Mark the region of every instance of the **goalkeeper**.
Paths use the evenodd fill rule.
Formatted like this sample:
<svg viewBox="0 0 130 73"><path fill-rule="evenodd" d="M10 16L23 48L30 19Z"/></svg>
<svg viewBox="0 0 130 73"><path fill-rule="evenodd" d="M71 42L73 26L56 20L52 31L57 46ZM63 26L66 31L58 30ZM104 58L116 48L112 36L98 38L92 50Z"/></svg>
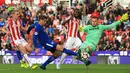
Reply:
<svg viewBox="0 0 130 73"><path fill-rule="evenodd" d="M98 22L98 16L96 15L97 16L92 16L92 21L91 19L92 23L93 24L82 27L79 27L80 32L81 31L85 31L83 32L87 33L86 40L82 43L80 47L79 46L78 55L79 55L77 59L78 59L84 62L86 65L87 66L91 64L91 61L89 61L89 53L91 55L92 52L96 50L96 47L104 30L108 30L113 28L114 27L115 27L121 23L122 22L128 19L128 14L126 13L124 14L123 14L120 20L113 23L109 25L99 25Z"/></svg>

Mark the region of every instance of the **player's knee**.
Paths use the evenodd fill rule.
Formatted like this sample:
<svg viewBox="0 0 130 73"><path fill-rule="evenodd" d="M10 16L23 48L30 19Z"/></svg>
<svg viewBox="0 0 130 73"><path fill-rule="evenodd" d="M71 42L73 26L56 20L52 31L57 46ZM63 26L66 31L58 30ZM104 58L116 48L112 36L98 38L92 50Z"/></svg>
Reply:
<svg viewBox="0 0 130 73"><path fill-rule="evenodd" d="M19 49L15 47L16 48L12 48L17 51L19 50Z"/></svg>
<svg viewBox="0 0 130 73"><path fill-rule="evenodd" d="M63 51L63 47L61 45L57 45L56 48L57 51Z"/></svg>
<svg viewBox="0 0 130 73"><path fill-rule="evenodd" d="M32 51L31 47L28 45L30 44L26 45L26 48L27 52L31 53Z"/></svg>
<svg viewBox="0 0 130 73"><path fill-rule="evenodd" d="M21 46L23 45L19 45L17 46L19 50L24 51L26 51L25 47Z"/></svg>
<svg viewBox="0 0 130 73"><path fill-rule="evenodd" d="M55 59L59 57L58 55L52 55L56 58Z"/></svg>
<svg viewBox="0 0 130 73"><path fill-rule="evenodd" d="M30 48L25 49L27 50L27 52L31 53L32 51L32 49Z"/></svg>
<svg viewBox="0 0 130 73"><path fill-rule="evenodd" d="M61 52L57 51L53 53L53 55L56 59L57 58L60 56Z"/></svg>

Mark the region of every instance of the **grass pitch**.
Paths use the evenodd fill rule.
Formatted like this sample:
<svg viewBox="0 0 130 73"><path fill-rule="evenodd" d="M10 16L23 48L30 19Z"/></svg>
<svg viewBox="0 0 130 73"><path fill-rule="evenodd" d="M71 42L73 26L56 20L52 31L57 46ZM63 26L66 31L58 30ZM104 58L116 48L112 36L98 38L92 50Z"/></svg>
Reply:
<svg viewBox="0 0 130 73"><path fill-rule="evenodd" d="M33 70L29 68L25 69L26 68L22 68L21 69L20 64L0 64L0 73L130 73L130 64L128 65L107 65L101 64L103 65L99 64L94 64L90 65L89 69L87 71L85 65L83 64L65 64L61 65L61 69L59 70L57 70L54 64L51 64L47 66L47 70L43 70L39 68L38 68L35 70Z"/></svg>

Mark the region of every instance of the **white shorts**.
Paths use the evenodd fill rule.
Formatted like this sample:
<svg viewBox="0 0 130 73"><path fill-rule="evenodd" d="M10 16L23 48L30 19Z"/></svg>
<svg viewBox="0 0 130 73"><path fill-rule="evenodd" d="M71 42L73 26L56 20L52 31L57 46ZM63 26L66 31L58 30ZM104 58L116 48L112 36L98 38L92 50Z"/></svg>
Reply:
<svg viewBox="0 0 130 73"><path fill-rule="evenodd" d="M78 50L78 48L82 43L82 42L77 36L76 38L72 37L68 37L68 38L65 44L65 48L70 49L77 48Z"/></svg>
<svg viewBox="0 0 130 73"><path fill-rule="evenodd" d="M24 47L28 44L26 41L26 39L25 41L22 37L21 39L15 40L14 39L14 43L16 46L21 45Z"/></svg>

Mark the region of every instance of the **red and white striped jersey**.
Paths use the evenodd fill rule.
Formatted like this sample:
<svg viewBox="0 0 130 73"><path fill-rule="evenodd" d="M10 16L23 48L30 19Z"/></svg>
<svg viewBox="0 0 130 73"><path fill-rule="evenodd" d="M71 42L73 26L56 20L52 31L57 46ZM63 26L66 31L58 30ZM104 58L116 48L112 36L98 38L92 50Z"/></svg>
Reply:
<svg viewBox="0 0 130 73"><path fill-rule="evenodd" d="M78 19L74 18L70 20L67 24L67 30L68 28L67 34L67 38L70 37L77 37L78 29L80 21Z"/></svg>
<svg viewBox="0 0 130 73"><path fill-rule="evenodd" d="M11 18L9 19L7 25L8 23L8 29L10 33L11 37L11 40L14 41L22 38L20 31L20 26L22 26L22 22L19 18L19 20L14 20Z"/></svg>

